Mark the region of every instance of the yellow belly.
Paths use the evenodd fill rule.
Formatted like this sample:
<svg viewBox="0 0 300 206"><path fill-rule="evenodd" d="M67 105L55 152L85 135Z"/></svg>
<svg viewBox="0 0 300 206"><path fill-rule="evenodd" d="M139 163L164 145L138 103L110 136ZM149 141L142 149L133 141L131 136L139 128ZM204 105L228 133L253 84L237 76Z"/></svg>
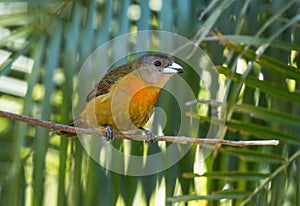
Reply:
<svg viewBox="0 0 300 206"><path fill-rule="evenodd" d="M104 126L108 125L115 131L127 131L131 130L136 129L145 125L149 119L152 114L156 104L160 89L156 87L144 87L131 95L124 91L114 90L114 92L98 96L89 101L84 110L81 114L81 119L88 124L91 128L99 129Z"/></svg>

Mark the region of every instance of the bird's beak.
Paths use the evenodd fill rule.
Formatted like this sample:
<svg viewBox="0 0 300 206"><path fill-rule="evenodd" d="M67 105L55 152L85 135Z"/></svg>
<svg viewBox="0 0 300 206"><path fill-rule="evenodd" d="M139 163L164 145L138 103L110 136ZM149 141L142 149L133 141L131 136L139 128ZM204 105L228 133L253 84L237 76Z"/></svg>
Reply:
<svg viewBox="0 0 300 206"><path fill-rule="evenodd" d="M180 65L176 63L172 63L170 66L163 68L163 73L168 74L183 73L184 71L184 70Z"/></svg>

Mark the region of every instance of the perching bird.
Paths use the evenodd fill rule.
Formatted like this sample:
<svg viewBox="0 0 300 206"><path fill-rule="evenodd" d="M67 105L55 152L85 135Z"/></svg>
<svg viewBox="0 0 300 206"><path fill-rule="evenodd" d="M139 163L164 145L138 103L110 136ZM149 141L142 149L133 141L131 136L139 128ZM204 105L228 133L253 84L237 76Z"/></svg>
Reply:
<svg viewBox="0 0 300 206"><path fill-rule="evenodd" d="M141 129L146 133L147 137L146 143L150 143L154 141L155 135L150 131L143 128L151 116L155 108L160 91L164 84L176 73L181 73L184 71L182 67L174 62L172 58L162 54L147 54L136 59L130 63L117 67L105 75L95 87L88 94L86 98L87 103L84 109L76 121L80 121L95 129L101 130L105 129L106 133L106 139L109 140L114 138L114 131L123 132L131 130ZM74 122L70 124L71 126Z"/></svg>

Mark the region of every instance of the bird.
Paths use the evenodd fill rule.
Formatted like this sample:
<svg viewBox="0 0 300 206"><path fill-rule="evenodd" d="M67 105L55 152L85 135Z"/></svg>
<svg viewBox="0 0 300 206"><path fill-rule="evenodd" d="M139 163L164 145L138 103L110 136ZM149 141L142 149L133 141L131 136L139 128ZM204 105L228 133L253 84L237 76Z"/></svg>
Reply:
<svg viewBox="0 0 300 206"><path fill-rule="evenodd" d="M129 63L115 68L106 74L94 87L86 96L86 105L80 115L67 125L74 125L75 121L82 123L94 129L97 129L105 132L107 141L114 139L114 132L125 132L133 130L142 130L147 137L145 143L150 144L155 141L155 134L151 131L144 128L144 126L148 121L154 111L161 89L170 78L175 74L184 72L183 67L178 64L168 55L157 53L149 53L135 59Z"/></svg>

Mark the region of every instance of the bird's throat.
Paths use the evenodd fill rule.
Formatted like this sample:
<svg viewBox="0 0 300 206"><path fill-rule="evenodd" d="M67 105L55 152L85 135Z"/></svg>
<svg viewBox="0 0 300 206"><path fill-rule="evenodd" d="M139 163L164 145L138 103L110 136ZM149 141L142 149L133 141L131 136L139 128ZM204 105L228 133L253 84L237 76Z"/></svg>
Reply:
<svg viewBox="0 0 300 206"><path fill-rule="evenodd" d="M126 92L129 96L132 103L136 103L140 105L140 106L145 105L155 105L161 88L155 85L151 85L147 84L144 80L139 77L135 75L129 74L121 81L121 85L122 90Z"/></svg>

